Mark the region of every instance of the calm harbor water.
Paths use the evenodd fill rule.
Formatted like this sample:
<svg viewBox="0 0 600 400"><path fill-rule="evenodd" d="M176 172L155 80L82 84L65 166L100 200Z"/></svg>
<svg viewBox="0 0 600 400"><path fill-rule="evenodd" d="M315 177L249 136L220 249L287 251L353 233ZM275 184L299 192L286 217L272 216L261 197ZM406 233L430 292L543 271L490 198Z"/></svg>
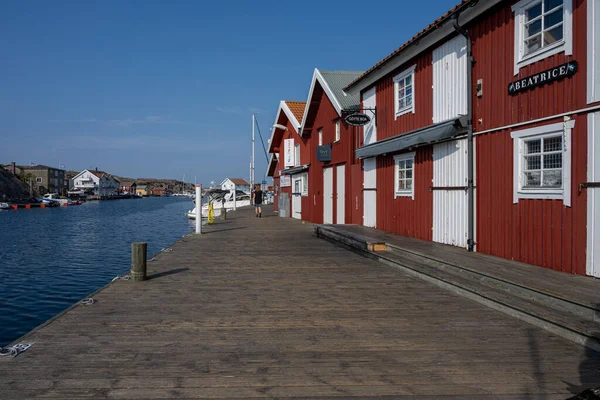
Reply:
<svg viewBox="0 0 600 400"><path fill-rule="evenodd" d="M195 225L183 214L194 207L190 199L169 197L84 203L80 206L10 211L0 211L0 347L6 345L111 281L115 276L125 274L130 268L130 246L133 241L147 241L149 258L191 231Z"/></svg>

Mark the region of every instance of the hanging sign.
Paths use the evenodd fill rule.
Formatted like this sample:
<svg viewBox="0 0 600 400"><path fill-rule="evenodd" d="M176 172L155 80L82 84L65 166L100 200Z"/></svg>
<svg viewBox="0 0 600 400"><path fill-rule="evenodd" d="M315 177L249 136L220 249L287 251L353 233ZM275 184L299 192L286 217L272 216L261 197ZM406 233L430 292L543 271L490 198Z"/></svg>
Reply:
<svg viewBox="0 0 600 400"><path fill-rule="evenodd" d="M508 85L508 92L512 95L535 88L541 85L562 79L574 75L578 70L578 65L577 61L572 61L567 63L519 80L513 82Z"/></svg>
<svg viewBox="0 0 600 400"><path fill-rule="evenodd" d="M367 115L363 113L359 113L358 112L351 114L347 115L344 119L347 124L354 126L363 126L367 124L371 121L371 118Z"/></svg>
<svg viewBox="0 0 600 400"><path fill-rule="evenodd" d="M291 177L288 175L281 175L280 178L280 187L291 187Z"/></svg>
<svg viewBox="0 0 600 400"><path fill-rule="evenodd" d="M331 145L324 145L322 146L317 146L317 161L322 161L324 162L331 161Z"/></svg>
<svg viewBox="0 0 600 400"><path fill-rule="evenodd" d="M291 167L295 165L294 152L294 139L284 139L284 168Z"/></svg>

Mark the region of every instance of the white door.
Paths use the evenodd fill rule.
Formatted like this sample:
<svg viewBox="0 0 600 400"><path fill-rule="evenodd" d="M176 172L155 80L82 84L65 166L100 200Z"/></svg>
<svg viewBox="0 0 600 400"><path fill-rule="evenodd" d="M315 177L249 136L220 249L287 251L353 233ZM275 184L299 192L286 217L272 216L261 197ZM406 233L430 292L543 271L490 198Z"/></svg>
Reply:
<svg viewBox="0 0 600 400"><path fill-rule="evenodd" d="M363 196L363 226L376 228L376 160L374 157L363 160L364 173Z"/></svg>
<svg viewBox="0 0 600 400"><path fill-rule="evenodd" d="M587 243L586 270L587 274L596 277L600 277L600 187L587 187ZM588 166L587 181L590 183L594 182L596 183L600 182L600 112L588 114Z"/></svg>
<svg viewBox="0 0 600 400"><path fill-rule="evenodd" d="M467 166L467 140L463 139L434 145L433 154L434 166L433 189L433 241L461 247L467 247L468 217Z"/></svg>
<svg viewBox="0 0 600 400"><path fill-rule="evenodd" d="M301 219L301 201L302 183L302 179L301 175L297 176L292 176L293 187L292 200L292 217L297 219Z"/></svg>
<svg viewBox="0 0 600 400"><path fill-rule="evenodd" d="M363 159L363 165L363 225L367 227L376 227L376 158ZM364 145L372 144L377 141L377 135L376 120L371 111L364 111L372 117L370 123L364 126L363 135L363 139ZM376 107L376 89L375 87L364 93L363 98L363 107L366 109L370 108L373 109Z"/></svg>
<svg viewBox="0 0 600 400"><path fill-rule="evenodd" d="M345 165L341 165L337 166L336 173L336 180L337 178L336 187L336 197L337 201L336 224L345 224Z"/></svg>
<svg viewBox="0 0 600 400"><path fill-rule="evenodd" d="M324 213L323 220L324 224L333 224L333 167L323 168L323 193L324 209Z"/></svg>
<svg viewBox="0 0 600 400"><path fill-rule="evenodd" d="M433 51L433 122L437 123L455 118L459 115L467 115L467 98L468 94L467 81L467 44L466 39L463 35L458 35L453 39L448 41Z"/></svg>

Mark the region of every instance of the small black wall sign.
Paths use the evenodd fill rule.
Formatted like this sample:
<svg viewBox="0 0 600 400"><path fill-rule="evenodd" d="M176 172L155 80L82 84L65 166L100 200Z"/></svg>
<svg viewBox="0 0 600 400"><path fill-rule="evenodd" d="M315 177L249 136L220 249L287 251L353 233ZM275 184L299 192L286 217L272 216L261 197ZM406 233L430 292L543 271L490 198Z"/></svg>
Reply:
<svg viewBox="0 0 600 400"><path fill-rule="evenodd" d="M367 124L371 121L371 118L367 115L363 113L359 113L358 112L351 114L347 115L344 119L347 124L354 126L363 126Z"/></svg>
<svg viewBox="0 0 600 400"><path fill-rule="evenodd" d="M324 162L331 161L331 145L324 145L322 146L317 146L317 161L322 161Z"/></svg>
<svg viewBox="0 0 600 400"><path fill-rule="evenodd" d="M542 72L513 82L508 85L508 92L512 95L535 88L541 85L572 76L578 71L578 65L577 61L572 61Z"/></svg>

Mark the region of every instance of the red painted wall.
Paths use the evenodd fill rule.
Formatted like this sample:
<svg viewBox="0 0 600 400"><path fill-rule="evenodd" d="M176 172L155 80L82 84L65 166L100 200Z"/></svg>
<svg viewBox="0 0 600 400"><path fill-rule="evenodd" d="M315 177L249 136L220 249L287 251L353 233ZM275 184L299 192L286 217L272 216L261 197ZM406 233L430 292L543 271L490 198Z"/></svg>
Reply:
<svg viewBox="0 0 600 400"><path fill-rule="evenodd" d="M510 130L498 131L478 136L476 140L477 197L476 226L477 251L571 273L585 274L586 210L586 193L578 194L577 185L586 180L587 138L586 115L575 116L576 125L572 132L571 177L572 207L566 207L559 200L520 200L518 204L513 204L513 144ZM586 67L587 61L585 0L573 0L573 56L558 54L522 68L518 76L514 76L514 16L511 7L517 0L499 6L468 28L473 40L474 69L473 82L483 80L483 97L477 98L472 87L475 127L476 132L550 116L586 107ZM416 59L401 66L377 82L377 140L399 135L432 124L433 104L431 50ZM431 240L433 197L429 190L433 173L432 146L417 149L415 164L415 201L408 198L394 198L394 168L393 155L377 157L377 225L379 229L403 235ZM572 77L512 96L507 93L509 83L573 60L579 63L579 71ZM395 119L393 77L417 63L415 82L415 114L406 114ZM529 124L515 129L525 129L540 125ZM544 122L548 124L558 122L561 118ZM353 219L359 214L353 209Z"/></svg>
<svg viewBox="0 0 600 400"><path fill-rule="evenodd" d="M433 195L430 188L433 177L433 152L432 145L416 149L414 168L414 200L410 197L398 197L394 200L395 166L393 155L389 155L377 157L377 227L382 230L406 236L427 240L432 240L433 213Z"/></svg>
<svg viewBox="0 0 600 400"><path fill-rule="evenodd" d="M431 125L433 117L433 85L432 53L428 52L394 70L376 83L377 133L378 140L401 135L408 132ZM432 146L426 146L416 150L414 170L415 178L415 199L404 197L394 198L395 183L393 154L377 157L377 228L388 232L426 240L432 240L433 209L433 196L429 189L431 185L433 174ZM415 101L415 113L410 113L395 117L394 91L393 77L416 64L414 85ZM362 142L363 131L361 127L360 133ZM362 204L361 206L361 221L362 225Z"/></svg>
<svg viewBox="0 0 600 400"><path fill-rule="evenodd" d="M481 135L476 138L477 199L476 232L477 251L570 273L585 274L586 218L586 193L578 194L577 185L586 180L587 136L587 120L585 115L575 117L575 126L572 131L571 178L571 207L564 207L562 200L548 200L520 199L518 204L513 204L513 142L510 129ZM511 9L512 2L500 8L469 29L474 40L473 49L475 61L474 80L483 79L483 97L474 97L474 111L475 131L481 131L550 116L586 107L586 12L584 0L573 0L573 56L558 54L522 68L518 76L514 76L514 15ZM578 61L579 69L575 76L511 96L507 93L509 83L573 60ZM513 129L518 130L563 121L558 118L538 124L530 124Z"/></svg>
<svg viewBox="0 0 600 400"><path fill-rule="evenodd" d="M513 141L508 130L482 135L476 138L477 170L477 210L476 214L477 228L477 251L544 267L571 273L585 275L586 227L586 192L578 193L578 183L586 181L587 137L587 117L583 115L575 118L575 126L572 131L571 176L571 207L564 206L562 200L519 199L518 204L513 204ZM560 122L561 118L543 123L546 124ZM534 124L525 126L528 128L543 125Z"/></svg>
<svg viewBox="0 0 600 400"><path fill-rule="evenodd" d="M377 121L377 139L380 140L395 136L431 125L433 118L433 92L432 87L433 81L432 58L431 52L428 52L394 70L376 83ZM395 117L394 98L394 85L393 78L402 72L416 64L415 74L414 89L415 97L415 113L410 113Z"/></svg>
<svg viewBox="0 0 600 400"><path fill-rule="evenodd" d="M479 79L483 79L483 94L481 98L473 97L475 130L481 131L562 113L586 107L587 22L585 0L573 0L573 56L566 56L562 53L554 55L520 69L519 75L514 76L514 15L511 7L516 1L510 2L499 8L476 24L469 28L473 41L473 54L475 61L473 76L474 85ZM572 77L558 81L512 96L508 94L508 85L512 82L568 62L576 59L579 65L579 71Z"/></svg>
<svg viewBox="0 0 600 400"><path fill-rule="evenodd" d="M289 216L291 216L291 200L292 186L282 188L280 185L280 180L281 170L285 169L284 166L284 139L294 138L294 144L300 143L301 160L301 164L305 164L309 163L309 145L306 139L301 138L296 131L292 123L288 119L284 112L282 112L279 117L277 123L287 127L287 131L283 132L281 136L277 135L277 138L281 137L280 143L274 143L274 148L279 156L279 160L273 177L275 185L278 185L278 194L274 200L277 205L281 193L287 193L289 201L288 209L289 211ZM276 210L278 210L278 206L276 206Z"/></svg>
<svg viewBox="0 0 600 400"><path fill-rule="evenodd" d="M334 177L333 181L334 191L333 214L334 218L333 222L336 223L337 209L337 203L335 197L338 179L345 179L345 223L353 223L351 204L352 202L351 193L353 193L351 174L353 170L349 167L354 164L354 151L356 147L356 139L360 133L359 129L348 125L341 119L340 126L340 141L335 142L335 123L340 117L326 94L317 82L314 89L310 115L314 115L314 120L311 120L312 132L303 134L308 138L310 151L309 188L308 196L302 198L302 219L316 223L323 223L323 210L324 206L323 189L323 168L334 166ZM323 129L323 145L332 143L332 160L328 162L317 161L318 129ZM343 177L338 177L335 166L345 164L345 173Z"/></svg>

